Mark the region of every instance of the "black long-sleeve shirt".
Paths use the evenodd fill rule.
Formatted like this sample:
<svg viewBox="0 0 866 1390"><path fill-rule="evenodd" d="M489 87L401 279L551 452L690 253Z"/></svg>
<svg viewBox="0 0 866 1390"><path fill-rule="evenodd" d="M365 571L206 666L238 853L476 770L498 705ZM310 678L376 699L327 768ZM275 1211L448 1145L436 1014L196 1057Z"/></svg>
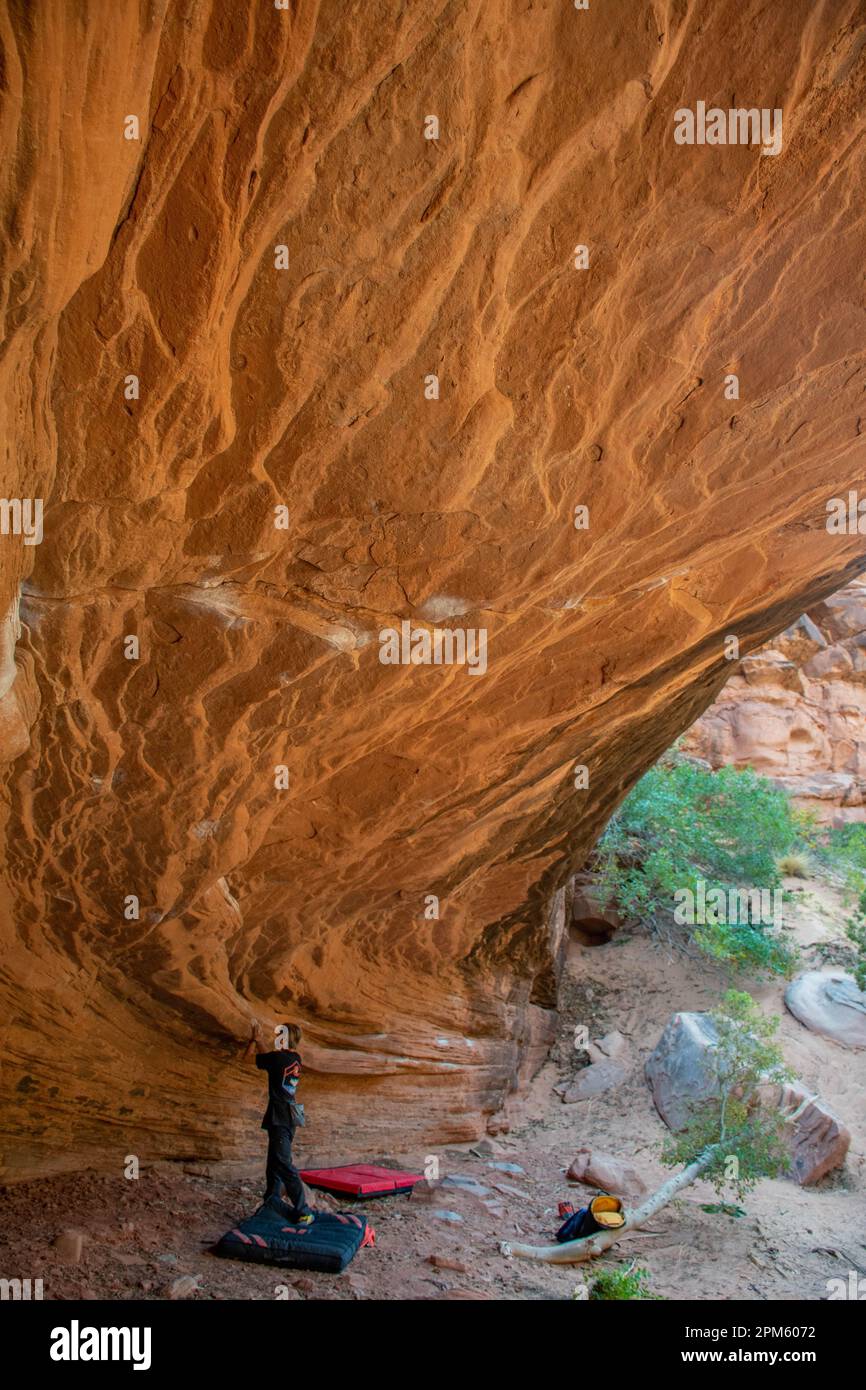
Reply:
<svg viewBox="0 0 866 1390"><path fill-rule="evenodd" d="M290 1050L280 1050L256 1055L256 1068L266 1071L268 1076L268 1104L262 1123L262 1128L267 1129L274 1127L285 1128L294 1132L295 1125L291 1109L301 1070L301 1059L298 1053Z"/></svg>

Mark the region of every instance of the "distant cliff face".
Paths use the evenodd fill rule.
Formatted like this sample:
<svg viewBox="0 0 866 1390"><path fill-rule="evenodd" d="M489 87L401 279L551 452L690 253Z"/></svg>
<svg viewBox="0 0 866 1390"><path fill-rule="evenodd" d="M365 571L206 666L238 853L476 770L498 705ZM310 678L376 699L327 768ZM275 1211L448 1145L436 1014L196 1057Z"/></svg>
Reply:
<svg viewBox="0 0 866 1390"><path fill-rule="evenodd" d="M478 1133L542 1056L551 1032L566 883L629 785L710 702L727 674L725 634L754 649L861 568L863 537L826 529L827 499L862 484L866 324L863 290L866 53L861 5L723 0L709 7L484 3L234 4L92 0L85 6L13 6L0 22L3 56L0 275L3 340L0 377L6 499L44 501L44 533L0 536L0 702L7 893L2 909L3 1149L7 1176L90 1163L118 1171L125 1154L226 1154L257 1143L258 1085L236 1058L253 1016L302 1022L313 1142L323 1158L409 1138L426 1144ZM770 145L707 143L706 105L782 111Z"/></svg>
<svg viewBox="0 0 866 1390"><path fill-rule="evenodd" d="M717 766L728 764L739 767L750 766L772 778L823 823L837 825L866 819L866 584L855 582L816 606L761 650L745 658L712 705L682 739L683 748Z"/></svg>

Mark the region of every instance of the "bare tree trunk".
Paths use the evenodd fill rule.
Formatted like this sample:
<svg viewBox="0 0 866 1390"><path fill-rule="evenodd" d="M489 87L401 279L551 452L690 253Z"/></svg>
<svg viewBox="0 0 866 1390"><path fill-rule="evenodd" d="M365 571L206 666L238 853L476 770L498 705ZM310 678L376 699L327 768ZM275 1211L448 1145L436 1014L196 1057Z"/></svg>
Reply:
<svg viewBox="0 0 866 1390"><path fill-rule="evenodd" d="M670 1202L677 1193L697 1179L708 1167L717 1153L719 1146L715 1145L701 1153L696 1160L676 1174L646 1200L634 1213L626 1212L625 1225L615 1230L600 1232L592 1236L550 1246L537 1247L514 1242L501 1242L500 1247L501 1253L556 1264L575 1264L585 1262L603 1253L631 1230L638 1228Z"/></svg>

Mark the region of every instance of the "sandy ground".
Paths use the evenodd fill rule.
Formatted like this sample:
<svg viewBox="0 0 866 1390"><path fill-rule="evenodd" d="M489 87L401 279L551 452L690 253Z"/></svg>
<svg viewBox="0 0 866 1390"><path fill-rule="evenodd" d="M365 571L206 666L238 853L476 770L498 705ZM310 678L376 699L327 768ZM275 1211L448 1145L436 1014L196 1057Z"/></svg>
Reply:
<svg viewBox="0 0 866 1390"><path fill-rule="evenodd" d="M558 1223L557 1202L585 1198L593 1190L568 1184L565 1173L579 1146L589 1146L635 1160L651 1186L670 1174L657 1161L664 1132L643 1079L643 1065L672 1011L713 1007L727 980L703 959L692 959L637 934L624 934L602 947L572 946L562 998L562 1030L558 1044L524 1100L513 1109L511 1130L486 1145L492 1153L449 1148L438 1155L444 1187L365 1205L376 1232L376 1248L361 1250L344 1274L334 1276L277 1270L215 1258L208 1250L219 1234L257 1206L261 1173L239 1165L155 1164L136 1183L84 1173L0 1192L0 1276L43 1279L44 1298L151 1299L171 1296L174 1282L186 1275L198 1280L189 1296L199 1299L272 1299L282 1287L292 1299L437 1298L568 1299L583 1272L503 1257L497 1243L504 1238L549 1244ZM669 1299L815 1300L827 1297L827 1281L854 1269L866 1274L866 1058L807 1031L784 1010L780 982L751 989L766 1010L782 1015L781 1033L788 1062L843 1118L854 1136L846 1168L814 1189L802 1189L787 1180L764 1181L742 1204L743 1217L707 1213L701 1205L719 1200L711 1188L698 1184L653 1220L648 1230L630 1235L600 1263L615 1268L634 1260L649 1271L652 1291ZM585 1024L593 1037L616 1028L629 1040L628 1079L622 1089L573 1105L564 1106L552 1088L577 1068L572 1040L576 1024ZM802 946L804 968L829 964L838 954L845 915L840 892L825 880L787 881L797 900L786 910L786 924ZM64 1262L52 1244L60 1232L71 1227L86 1236L80 1263ZM423 1166L424 1154L396 1153L358 1157L390 1160L407 1167ZM456 1263L458 1269L436 1267L431 1257ZM340 1205L316 1193L314 1205Z"/></svg>

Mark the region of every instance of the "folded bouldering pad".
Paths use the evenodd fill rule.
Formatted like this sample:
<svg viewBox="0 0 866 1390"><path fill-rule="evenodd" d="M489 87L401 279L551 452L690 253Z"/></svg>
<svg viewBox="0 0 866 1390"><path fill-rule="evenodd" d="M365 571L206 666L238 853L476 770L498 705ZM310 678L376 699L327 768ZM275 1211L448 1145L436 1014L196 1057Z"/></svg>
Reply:
<svg viewBox="0 0 866 1390"><path fill-rule="evenodd" d="M422 1181L422 1175L371 1165L357 1164L311 1170L301 1170L300 1176L308 1186L321 1189L342 1196L347 1196L359 1199L409 1193L417 1182Z"/></svg>
<svg viewBox="0 0 866 1390"><path fill-rule="evenodd" d="M213 1249L217 1255L248 1261L323 1272L340 1272L347 1266L361 1246L374 1244L374 1234L365 1217L355 1213L319 1212L311 1224L299 1225L290 1220L291 1209L280 1201L265 1203L251 1216L226 1233Z"/></svg>

